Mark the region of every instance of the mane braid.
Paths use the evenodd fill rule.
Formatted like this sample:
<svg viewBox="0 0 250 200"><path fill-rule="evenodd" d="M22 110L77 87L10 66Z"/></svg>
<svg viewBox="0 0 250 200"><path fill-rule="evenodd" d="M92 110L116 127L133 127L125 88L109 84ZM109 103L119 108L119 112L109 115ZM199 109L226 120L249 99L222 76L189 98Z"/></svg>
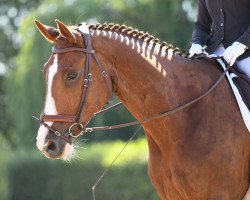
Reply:
<svg viewBox="0 0 250 200"><path fill-rule="evenodd" d="M128 27L125 25L124 24L122 25L111 23L104 23L102 24L99 23L95 24L89 25L89 29L92 30L103 30L107 31L118 32L134 38L142 39L145 42L150 43L150 42L154 44L152 45L160 44L160 48L161 50L164 46L166 50L166 51L171 50L176 54L182 56L186 58L188 57L188 54L184 51L182 51L178 48L170 44L165 42L161 42L160 39L155 37L151 35L147 32L140 31L137 29L133 29L132 27Z"/></svg>

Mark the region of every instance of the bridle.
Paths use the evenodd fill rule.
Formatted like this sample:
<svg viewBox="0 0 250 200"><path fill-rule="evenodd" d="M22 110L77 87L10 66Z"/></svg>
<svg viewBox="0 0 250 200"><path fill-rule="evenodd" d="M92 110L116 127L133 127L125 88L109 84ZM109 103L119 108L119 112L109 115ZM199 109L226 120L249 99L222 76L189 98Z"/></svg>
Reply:
<svg viewBox="0 0 250 200"><path fill-rule="evenodd" d="M69 143L73 143L71 138L75 138L80 136L80 135L84 134L85 130L85 124L81 123L81 119L84 113L85 105L88 97L89 91L89 87L92 80L91 67L91 57L93 57L104 79L111 97L112 95L112 90L109 84L109 78L106 72L101 65L92 47L90 34L89 29L85 22L78 25L76 30L80 33L84 41L86 48L71 47L67 48L58 48L52 47L52 53L57 54L71 52L75 51L82 52L86 54L85 65L84 77L83 86L80 102L79 106L75 115L46 115L42 113L39 118L32 116L37 120L44 126L50 130L55 135ZM68 130L69 134L68 138L64 136L57 130L51 127L44 122L55 122L72 123ZM76 134L72 131L73 127L78 127L80 130L80 132Z"/></svg>
<svg viewBox="0 0 250 200"><path fill-rule="evenodd" d="M85 22L81 24L79 24L76 30L80 33L86 45L86 48L71 47L67 48L52 48L52 53L58 54L76 51L82 52L86 54L84 80L80 103L78 108L76 114L71 116L65 115L49 115L41 114L39 118L33 116L39 123L47 128L55 135L61 139L71 144L73 143L72 138L76 138L88 132L108 130L115 129L132 126L140 124L143 124L156 119L167 116L183 109L197 102L209 94L223 79L230 67L230 65L228 65L222 74L217 80L209 89L199 96L190 101L171 110L157 114L139 121L135 121L116 125L86 128L84 124L81 123L81 119L84 113L85 106L89 91L90 82L92 81L91 66L90 60L92 56L93 57L104 79L110 94L110 98L112 95L112 89L109 83L110 79L100 63L92 47L91 38L88 27ZM67 137L63 136L59 131L51 127L44 122L57 122L72 123L68 130L69 136ZM94 116L104 113L114 108L118 107L121 103L115 105L94 114ZM76 126L80 129L79 133L75 134L72 130ZM207 56L201 55L197 55L196 58L202 58ZM213 59L221 59L221 57L213 57Z"/></svg>

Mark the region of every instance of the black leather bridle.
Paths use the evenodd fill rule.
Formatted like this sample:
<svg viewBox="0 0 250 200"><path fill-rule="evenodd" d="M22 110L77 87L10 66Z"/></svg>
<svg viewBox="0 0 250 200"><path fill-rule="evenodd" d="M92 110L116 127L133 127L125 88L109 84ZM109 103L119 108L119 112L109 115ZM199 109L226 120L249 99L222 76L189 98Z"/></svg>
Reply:
<svg viewBox="0 0 250 200"><path fill-rule="evenodd" d="M71 47L67 48L58 48L52 47L52 53L57 54L75 51L82 52L86 54L85 64L84 79L82 92L79 106L75 115L46 115L42 113L39 118L32 116L37 120L44 126L57 136L62 139L69 143L72 143L72 138L76 138L85 133L85 124L81 123L81 119L84 113L85 105L88 97L89 91L89 87L92 80L91 67L91 57L93 57L98 66L99 69L105 81L111 97L112 95L112 90L108 83L109 79L106 72L101 65L92 47L91 41L91 37L89 31L89 29L85 22L81 24L79 24L76 30L80 33L84 41L86 48ZM44 122L54 122L73 123L69 128L69 136L67 137L63 136L59 131L51 127ZM72 130L76 125L80 130L76 135Z"/></svg>

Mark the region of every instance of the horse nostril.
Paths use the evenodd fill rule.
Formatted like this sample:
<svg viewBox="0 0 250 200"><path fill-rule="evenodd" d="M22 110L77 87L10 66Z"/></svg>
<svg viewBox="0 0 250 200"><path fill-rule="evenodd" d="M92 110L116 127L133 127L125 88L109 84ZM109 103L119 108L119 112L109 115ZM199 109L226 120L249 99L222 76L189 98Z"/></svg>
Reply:
<svg viewBox="0 0 250 200"><path fill-rule="evenodd" d="M55 151L56 150L56 146L55 142L54 142L50 140L44 145L44 147L43 148L45 152L51 151Z"/></svg>

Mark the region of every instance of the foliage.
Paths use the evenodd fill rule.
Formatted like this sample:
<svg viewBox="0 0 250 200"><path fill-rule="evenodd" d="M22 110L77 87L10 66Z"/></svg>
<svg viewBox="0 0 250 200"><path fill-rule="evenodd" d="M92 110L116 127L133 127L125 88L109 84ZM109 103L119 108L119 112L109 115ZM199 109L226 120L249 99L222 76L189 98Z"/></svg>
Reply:
<svg viewBox="0 0 250 200"><path fill-rule="evenodd" d="M101 161L102 166L108 167L118 153L120 152L124 145L124 141L116 141L112 143L110 142L100 142L93 144L90 145L86 147L85 151L81 151L77 154L81 157L85 158L85 160L90 160L95 161L93 160L97 159L96 162L100 162L100 158L102 158ZM147 145L145 139L140 138L140 139L130 143L129 144L123 153L119 157L119 158L115 163L116 166L121 166L125 165L129 163L133 163L136 159L137 162L143 163L147 163L148 156L146 152L148 151Z"/></svg>
<svg viewBox="0 0 250 200"><path fill-rule="evenodd" d="M120 149L124 146L124 142L115 142L113 143L102 143L90 145L85 144L86 148L78 152L78 156L85 158L69 163L63 162L56 160L51 161L46 158L41 159L37 152L25 150L13 153L8 152L0 153L1 162L0 168L5 166L5 173L1 175L0 185L0 200L47 200L56 199L65 200L92 199L91 188L97 180L104 169L114 159ZM119 159L104 178L97 186L96 191L96 199L108 200L117 199L127 200L138 199L157 200L158 198L154 191L147 174L147 168L146 159L140 159L147 157L147 145L145 140L140 139L129 144L123 154L122 162L119 157ZM108 156L108 164L104 160ZM5 184L2 188L1 184Z"/></svg>
<svg viewBox="0 0 250 200"><path fill-rule="evenodd" d="M7 200L8 194L8 181L6 176L7 172L7 166L6 162L8 158L7 154L8 152L4 149L0 147L0 174L1 172L0 177L0 199L3 200ZM1 134L0 136L0 142L2 141Z"/></svg>
<svg viewBox="0 0 250 200"><path fill-rule="evenodd" d="M13 141L13 135L11 134L10 133L11 122L8 117L7 107L6 104L7 104L6 99L6 77L0 75L0 120L0 135L4 136L3 137L2 140L7 144L8 142L8 146L13 147L14 147L14 144L10 142Z"/></svg>
<svg viewBox="0 0 250 200"><path fill-rule="evenodd" d="M30 9L35 7L39 4L40 0L35 0L31 1L25 0L1 0L0 7L0 39L1 43L0 48L0 71L2 71L1 67L9 68L10 67L14 67L15 63L14 61L14 57L16 56L19 51L20 41L17 34L19 26L20 26L21 19L27 14Z"/></svg>
<svg viewBox="0 0 250 200"><path fill-rule="evenodd" d="M15 142L14 130L12 129L11 118L8 114L7 110L6 101L6 76L9 68L14 68L16 65L15 58L19 51L21 42L18 33L18 29L20 26L21 20L27 15L29 10L35 7L39 4L40 0L34 0L30 1L26 0L1 0L0 5L0 39L1 43L0 48L0 105L0 133L4 136L3 140L9 147L14 148L15 146Z"/></svg>
<svg viewBox="0 0 250 200"><path fill-rule="evenodd" d="M72 1L68 0L46 0L35 10L28 15L23 22L19 30L20 35L23 42L17 60L17 67L11 71L8 77L8 88L7 103L9 115L11 116L14 125L14 130L17 135L16 142L27 146L33 145L32 137L33 138L38 126L31 118L32 115L37 115L41 112L44 96L44 82L41 70L43 64L49 58L51 45L45 41L35 28L33 21L36 18L45 24L55 26L53 21L56 17L67 24L76 24L82 21L94 22L97 21L103 22L107 21L112 22L125 23L132 26L151 33L161 38L182 47L186 47L191 33L191 24L188 20L186 14L182 8L182 0L171 1L159 0L152 2L152 0L130 0L126 1L106 0L76 0ZM132 121L133 119L124 108L122 111L109 114L97 119L92 123L105 124L116 124L123 121ZM119 131L125 138L129 138L124 132L131 132L135 129L128 129ZM109 138L117 138L115 132ZM102 133L94 137L101 138ZM185 25L185 31L182 30ZM114 115L117 117L112 117Z"/></svg>

